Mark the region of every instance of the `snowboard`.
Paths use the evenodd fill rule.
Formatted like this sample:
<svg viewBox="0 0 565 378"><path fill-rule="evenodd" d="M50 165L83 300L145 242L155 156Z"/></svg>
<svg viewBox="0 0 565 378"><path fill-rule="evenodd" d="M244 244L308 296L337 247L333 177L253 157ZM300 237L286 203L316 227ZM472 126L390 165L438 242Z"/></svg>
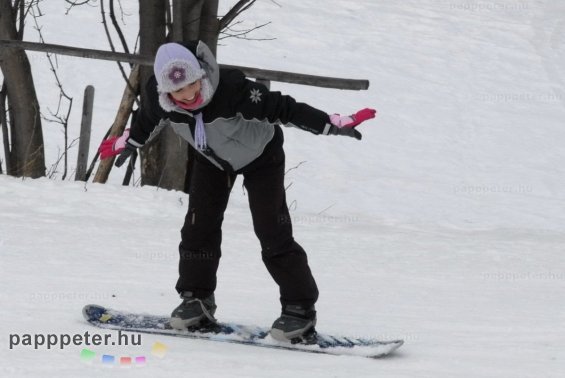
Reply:
<svg viewBox="0 0 565 378"><path fill-rule="evenodd" d="M170 317L120 311L106 308L102 306L90 304L83 307L83 317L91 324L100 328L158 335L231 343L284 350L333 355L345 355L378 358L389 355L403 345L403 340L385 341L353 337L332 336L314 332L302 339L291 342L283 342L273 339L269 334L269 328L232 323L210 322L208 324L182 331L171 328L169 324Z"/></svg>

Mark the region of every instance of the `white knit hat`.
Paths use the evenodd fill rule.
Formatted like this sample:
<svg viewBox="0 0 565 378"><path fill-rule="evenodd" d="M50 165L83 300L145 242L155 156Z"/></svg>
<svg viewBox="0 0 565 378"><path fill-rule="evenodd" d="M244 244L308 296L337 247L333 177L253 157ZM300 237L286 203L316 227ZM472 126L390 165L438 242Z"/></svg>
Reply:
<svg viewBox="0 0 565 378"><path fill-rule="evenodd" d="M200 79L205 76L205 72L201 67L196 57L188 49L181 45L176 43L168 43L159 47L155 58L154 67L154 71L158 86L158 91L162 93L170 93L180 89L187 85L192 83Z"/></svg>

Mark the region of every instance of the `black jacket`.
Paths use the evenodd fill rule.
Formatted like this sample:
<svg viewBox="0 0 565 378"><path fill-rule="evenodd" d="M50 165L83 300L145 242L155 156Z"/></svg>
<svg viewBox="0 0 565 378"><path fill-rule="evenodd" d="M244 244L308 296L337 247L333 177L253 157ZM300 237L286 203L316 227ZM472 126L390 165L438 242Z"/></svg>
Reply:
<svg viewBox="0 0 565 378"><path fill-rule="evenodd" d="M211 80L215 90L212 99L204 107L192 112L185 110L170 103L164 103L163 96L158 93L156 80L153 75L146 85L148 102L142 106L131 128L129 142L137 147L141 146L163 127L170 126L194 147L194 129L195 123L194 114L202 113L206 134L208 149L200 152L220 169L224 169L226 161L235 170L239 170L257 158L274 135L274 124L296 127L317 134L327 134L329 129L329 118L327 114L306 104L296 102L292 97L269 91L264 85L247 79L240 70L219 70L214 58L205 45L201 42L195 46L188 45L200 61L207 74L206 79Z"/></svg>

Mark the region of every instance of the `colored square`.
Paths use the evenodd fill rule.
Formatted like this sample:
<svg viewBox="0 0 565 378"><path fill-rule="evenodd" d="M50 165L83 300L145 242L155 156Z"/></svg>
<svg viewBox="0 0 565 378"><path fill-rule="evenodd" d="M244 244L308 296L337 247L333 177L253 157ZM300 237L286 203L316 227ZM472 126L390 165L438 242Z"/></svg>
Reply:
<svg viewBox="0 0 565 378"><path fill-rule="evenodd" d="M163 358L166 354L168 350L168 347L162 343L161 343L157 341L157 342L154 343L151 350L151 354L159 358Z"/></svg>
<svg viewBox="0 0 565 378"><path fill-rule="evenodd" d="M115 362L115 357L112 355L103 355L102 358L102 363L108 365L113 365Z"/></svg>
<svg viewBox="0 0 565 378"><path fill-rule="evenodd" d="M121 357L120 360L120 365L124 366L128 366L132 364L132 358L130 357Z"/></svg>
<svg viewBox="0 0 565 378"><path fill-rule="evenodd" d="M80 354L81 361L86 362L91 362L95 357L96 353L88 349L83 349Z"/></svg>
<svg viewBox="0 0 565 378"><path fill-rule="evenodd" d="M143 366L145 365L146 361L146 357L144 356L137 356L136 358L135 356L135 361L136 365Z"/></svg>

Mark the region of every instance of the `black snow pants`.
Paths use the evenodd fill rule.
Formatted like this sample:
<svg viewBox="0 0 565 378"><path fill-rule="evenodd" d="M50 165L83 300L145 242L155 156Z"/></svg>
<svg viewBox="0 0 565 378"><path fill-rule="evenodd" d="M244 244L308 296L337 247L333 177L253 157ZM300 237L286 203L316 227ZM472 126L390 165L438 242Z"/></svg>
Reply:
<svg viewBox="0 0 565 378"><path fill-rule="evenodd" d="M216 274L221 256L222 224L230 193L237 174L243 175L244 185L247 190L254 229L262 248L262 259L268 271L280 288L280 300L282 305L299 305L308 307L314 304L318 297L318 289L309 267L305 251L293 238L292 225L286 200L284 184L285 158L283 147L283 133L279 126L275 126L275 133L273 138L259 157L239 171L230 173L219 169L198 153L194 162L189 195L189 207L181 233L179 273L179 278L176 286L177 292L191 291L195 297L204 298L212 294L216 288Z"/></svg>

